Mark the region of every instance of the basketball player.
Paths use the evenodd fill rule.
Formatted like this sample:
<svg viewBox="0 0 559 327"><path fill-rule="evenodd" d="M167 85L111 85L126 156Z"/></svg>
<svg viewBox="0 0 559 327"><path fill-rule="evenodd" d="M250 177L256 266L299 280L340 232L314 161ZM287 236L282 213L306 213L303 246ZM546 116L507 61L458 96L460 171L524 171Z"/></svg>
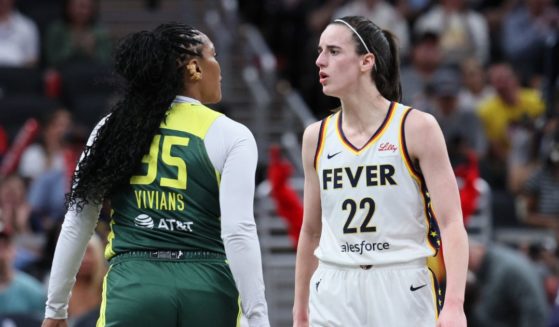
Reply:
<svg viewBox="0 0 559 327"><path fill-rule="evenodd" d="M186 25L173 23L161 25L154 30L134 33L123 40L116 51L115 69L127 82L124 96L98 125L92 134L73 178L73 188L69 196L69 207L55 253L50 279L44 326L66 326L68 300L87 242L94 231L102 200L109 198L112 206L111 231L105 253L110 262L110 268L104 280L101 310L97 326L239 326L241 307L251 326L269 326L262 274L260 253L253 215L254 178L257 156L255 140L246 127L204 106L221 100L221 73L213 44L206 35Z"/></svg>
<svg viewBox="0 0 559 327"><path fill-rule="evenodd" d="M457 187L440 128L432 116L397 103L401 96L398 55L394 36L363 17L351 16L335 20L323 32L320 39L316 63L324 94L341 99L341 110L308 127L303 136L303 156L305 175L304 204L304 220L297 253L294 316L294 326L324 326L425 327L441 326L466 327L463 306L467 268L467 239L462 220ZM442 298L434 274L427 268L426 259L437 254L440 242L437 221L441 233L447 274L446 301L439 315Z"/></svg>

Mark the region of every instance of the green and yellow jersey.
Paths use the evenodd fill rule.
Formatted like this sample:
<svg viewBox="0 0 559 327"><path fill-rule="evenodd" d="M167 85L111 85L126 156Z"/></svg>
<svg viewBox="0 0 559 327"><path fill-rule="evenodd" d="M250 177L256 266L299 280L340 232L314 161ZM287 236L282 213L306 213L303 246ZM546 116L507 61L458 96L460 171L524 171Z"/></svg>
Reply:
<svg viewBox="0 0 559 327"><path fill-rule="evenodd" d="M111 228L105 253L107 260L122 252L145 250L194 250L209 251L224 254L224 248L220 233L219 184L220 174L214 167L208 156L204 143L205 136L212 124L221 114L197 103L174 103L151 144L149 152L143 157L142 164L130 179L130 183L117 192L111 199L112 209Z"/></svg>

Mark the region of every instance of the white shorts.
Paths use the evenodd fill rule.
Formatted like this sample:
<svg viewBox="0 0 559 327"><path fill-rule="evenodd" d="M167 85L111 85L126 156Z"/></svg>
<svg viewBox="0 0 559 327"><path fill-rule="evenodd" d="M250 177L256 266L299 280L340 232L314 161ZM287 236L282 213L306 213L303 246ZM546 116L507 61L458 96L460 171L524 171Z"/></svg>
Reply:
<svg viewBox="0 0 559 327"><path fill-rule="evenodd" d="M369 269L328 264L321 262L311 279L309 307L310 315L310 326L347 327L434 327L437 319L436 294L434 276L426 266L424 259L410 263L384 266L373 266Z"/></svg>

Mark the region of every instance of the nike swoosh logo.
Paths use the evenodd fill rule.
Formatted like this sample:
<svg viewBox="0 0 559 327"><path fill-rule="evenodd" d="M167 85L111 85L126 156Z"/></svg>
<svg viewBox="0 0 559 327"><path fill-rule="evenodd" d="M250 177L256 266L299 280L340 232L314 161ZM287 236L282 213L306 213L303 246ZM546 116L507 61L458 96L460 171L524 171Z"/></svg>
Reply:
<svg viewBox="0 0 559 327"><path fill-rule="evenodd" d="M330 159L337 155L341 153L341 151L333 154L327 154L327 159Z"/></svg>
<svg viewBox="0 0 559 327"><path fill-rule="evenodd" d="M423 284L423 285L416 287L415 288L412 284L410 287L410 291L412 291L413 292L418 290L426 286L427 286L427 284Z"/></svg>

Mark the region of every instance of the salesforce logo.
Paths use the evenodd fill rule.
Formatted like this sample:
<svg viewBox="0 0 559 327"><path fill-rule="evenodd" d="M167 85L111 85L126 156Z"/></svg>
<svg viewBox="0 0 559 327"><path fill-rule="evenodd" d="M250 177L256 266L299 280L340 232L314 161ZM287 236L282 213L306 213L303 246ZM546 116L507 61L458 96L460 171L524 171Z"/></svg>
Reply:
<svg viewBox="0 0 559 327"><path fill-rule="evenodd" d="M153 219L149 216L145 214L139 214L135 219L135 225L139 227L153 229L154 225Z"/></svg>

